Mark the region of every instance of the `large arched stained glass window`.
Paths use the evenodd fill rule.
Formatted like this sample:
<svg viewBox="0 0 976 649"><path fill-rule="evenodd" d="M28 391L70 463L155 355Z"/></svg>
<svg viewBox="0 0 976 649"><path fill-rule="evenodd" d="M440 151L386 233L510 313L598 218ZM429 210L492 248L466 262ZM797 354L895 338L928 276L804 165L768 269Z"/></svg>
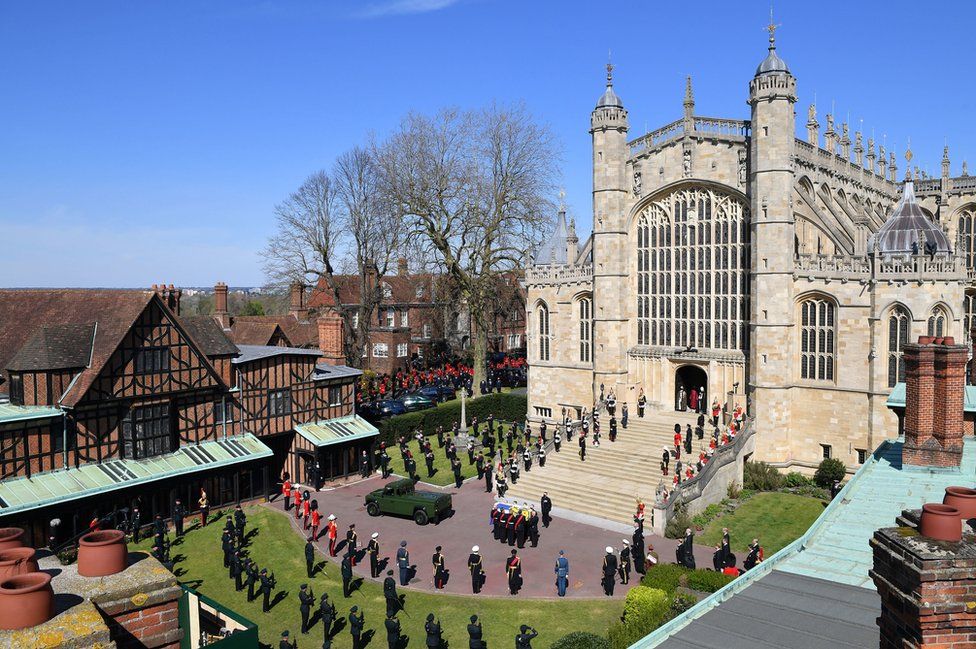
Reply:
<svg viewBox="0 0 976 649"><path fill-rule="evenodd" d="M747 209L737 197L716 189L701 187L683 187L649 203L638 216L636 225L637 341L638 345L748 350L748 294L746 273L749 267Z"/></svg>

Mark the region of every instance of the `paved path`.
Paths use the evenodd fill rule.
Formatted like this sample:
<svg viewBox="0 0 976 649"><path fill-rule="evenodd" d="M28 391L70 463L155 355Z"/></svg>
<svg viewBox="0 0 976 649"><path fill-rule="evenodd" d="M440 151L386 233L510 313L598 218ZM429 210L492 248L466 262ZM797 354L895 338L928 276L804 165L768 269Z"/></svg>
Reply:
<svg viewBox="0 0 976 649"><path fill-rule="evenodd" d="M407 540L412 564L417 565L417 575L409 587L432 592L430 559L437 545L442 545L450 578L442 592L454 594L471 594L470 576L467 567L467 558L473 545L479 545L487 575L482 593L492 596L508 596L505 563L512 548L493 539L488 522L493 496L485 493L483 481L469 480L460 489L436 487L420 483L421 489L451 493L455 514L437 525L418 526L410 519L386 516L372 518L365 513L364 495L386 483L378 476L342 487L313 494L326 518L331 513L337 515L340 541L351 523L355 522L361 547L365 547L372 533L378 531L382 557L389 557L389 567L394 568L393 558L401 540ZM540 543L535 549L528 544L518 553L522 560L524 585L518 597L555 597L553 565L560 549L565 550L571 565L569 597L603 597L600 569L606 546L611 545L618 551L624 538L630 539L632 527L564 511L554 502L554 519L548 528L540 528ZM676 541L648 535L644 542L652 544L664 562L673 562ZM711 549L696 546L696 559L701 567L711 565ZM358 575L369 578L368 559L354 568ZM614 595L622 597L628 588L618 584ZM323 536L317 543L327 555L327 540ZM281 510L282 504L279 498L267 505ZM292 524L298 534L303 533L292 515ZM640 582L634 575L629 585ZM329 568L334 576L338 574L337 568Z"/></svg>

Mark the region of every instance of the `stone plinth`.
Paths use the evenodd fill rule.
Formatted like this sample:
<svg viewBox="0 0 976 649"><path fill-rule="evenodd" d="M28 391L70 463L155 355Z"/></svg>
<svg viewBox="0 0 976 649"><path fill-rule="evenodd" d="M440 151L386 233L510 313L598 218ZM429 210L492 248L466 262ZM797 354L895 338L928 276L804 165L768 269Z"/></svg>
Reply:
<svg viewBox="0 0 976 649"><path fill-rule="evenodd" d="M143 553L130 553L130 566L121 573L103 577L89 578L78 575L76 564L62 567L55 557L50 555L39 560L40 569L54 575L51 583L55 593L56 616L46 623L30 629L15 631L0 631L0 648L75 649L98 647L104 649L146 647L152 649L179 646L181 632L178 626L178 605L182 592L174 575L155 559Z"/></svg>
<svg viewBox="0 0 976 649"><path fill-rule="evenodd" d="M918 511L904 512L899 521L905 526L879 529L871 541L875 564L870 573L882 599L882 609L878 621L881 633L881 649L961 649L976 647L976 536L969 527L960 542L936 541L920 535L917 529Z"/></svg>

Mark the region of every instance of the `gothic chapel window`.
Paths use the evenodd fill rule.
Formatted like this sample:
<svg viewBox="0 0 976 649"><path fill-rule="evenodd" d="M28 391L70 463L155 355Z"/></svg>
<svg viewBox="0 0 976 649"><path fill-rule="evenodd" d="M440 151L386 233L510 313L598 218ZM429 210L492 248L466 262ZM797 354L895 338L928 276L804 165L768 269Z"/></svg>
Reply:
<svg viewBox="0 0 976 649"><path fill-rule="evenodd" d="M946 335L948 322L948 317L945 311L940 307L936 307L928 319L927 334L931 336L941 337Z"/></svg>
<svg viewBox="0 0 976 649"><path fill-rule="evenodd" d="M800 304L801 318L801 378L814 380L833 381L834 377L835 323L835 307L833 303L823 298L809 298Z"/></svg>
<svg viewBox="0 0 976 649"><path fill-rule="evenodd" d="M910 315L902 308L896 306L891 312L888 319L888 387L893 387L899 382L905 382L905 368L902 357L904 343L909 342Z"/></svg>
<svg viewBox="0 0 976 649"><path fill-rule="evenodd" d="M540 304L537 309L539 332L539 359L547 362L550 358L550 340L551 342L549 311L545 304Z"/></svg>

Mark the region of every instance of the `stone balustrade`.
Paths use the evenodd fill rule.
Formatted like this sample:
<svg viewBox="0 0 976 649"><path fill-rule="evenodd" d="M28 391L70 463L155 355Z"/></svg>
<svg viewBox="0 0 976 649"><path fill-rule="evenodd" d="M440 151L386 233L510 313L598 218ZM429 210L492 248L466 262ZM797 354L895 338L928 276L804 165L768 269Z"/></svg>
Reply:
<svg viewBox="0 0 976 649"><path fill-rule="evenodd" d="M891 281L920 281L935 276L956 275L958 279L973 278L972 271L966 270L964 257L957 255L950 257L929 257L925 255L900 256L874 261L868 256L800 254L795 256L794 264L794 276L798 278L806 277L810 278L849 281L865 281L872 279Z"/></svg>
<svg viewBox="0 0 976 649"><path fill-rule="evenodd" d="M588 282L592 281L593 275L593 267L589 264L583 265L544 265L531 267L526 272L526 284L554 284Z"/></svg>

